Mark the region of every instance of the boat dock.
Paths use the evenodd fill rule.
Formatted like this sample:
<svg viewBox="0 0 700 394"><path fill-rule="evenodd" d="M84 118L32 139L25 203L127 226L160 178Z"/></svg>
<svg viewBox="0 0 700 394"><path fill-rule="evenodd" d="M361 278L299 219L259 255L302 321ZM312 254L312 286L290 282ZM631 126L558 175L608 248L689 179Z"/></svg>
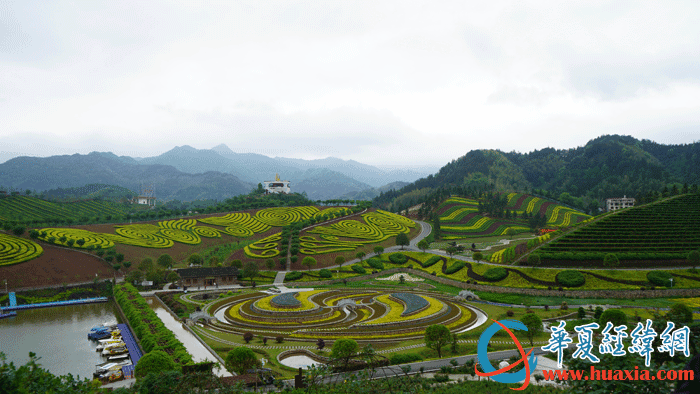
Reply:
<svg viewBox="0 0 700 394"><path fill-rule="evenodd" d="M100 297L83 299L75 300L70 300L49 302L29 304L21 305L17 305L16 300L15 294L16 293L12 292L9 294L10 298L10 306L1 308L4 311L13 311L31 309L48 307L84 304L104 302L108 301L108 297Z"/></svg>
<svg viewBox="0 0 700 394"><path fill-rule="evenodd" d="M1 309L0 307L0 319L3 318L5 318L14 316L18 315L15 313L17 312L11 311L7 313L6 314L2 307Z"/></svg>
<svg viewBox="0 0 700 394"><path fill-rule="evenodd" d="M133 377L135 365L137 364L139 360L143 356L134 337L127 324L118 324L117 326L121 333L122 339L126 345L132 364L127 366L122 367L122 371L125 378Z"/></svg>

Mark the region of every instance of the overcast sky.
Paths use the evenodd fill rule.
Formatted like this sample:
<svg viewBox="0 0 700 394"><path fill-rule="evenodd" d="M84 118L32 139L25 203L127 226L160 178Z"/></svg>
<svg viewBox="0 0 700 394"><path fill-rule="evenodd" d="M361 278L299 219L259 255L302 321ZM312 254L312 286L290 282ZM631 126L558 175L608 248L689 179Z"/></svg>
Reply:
<svg viewBox="0 0 700 394"><path fill-rule="evenodd" d="M603 1L502 2L470 1L224 1L10 1L0 0L0 163L19 155L43 156L104 151L139 157L157 155L183 144L206 150L224 142L234 151L310 159L332 156L378 165L444 164L472 150L483 148L525 152L546 147L571 148L603 134L624 134L668 144L700 141L700 1L681 2Z"/></svg>

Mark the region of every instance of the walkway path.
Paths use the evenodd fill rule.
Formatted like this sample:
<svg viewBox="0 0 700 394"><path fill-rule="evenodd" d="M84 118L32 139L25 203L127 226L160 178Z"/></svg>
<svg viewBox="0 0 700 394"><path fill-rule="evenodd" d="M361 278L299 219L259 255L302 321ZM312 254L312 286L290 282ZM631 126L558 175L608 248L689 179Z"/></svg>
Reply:
<svg viewBox="0 0 700 394"><path fill-rule="evenodd" d="M279 271L277 273L273 283L275 285L281 285L284 283L284 279L286 274L286 271Z"/></svg>

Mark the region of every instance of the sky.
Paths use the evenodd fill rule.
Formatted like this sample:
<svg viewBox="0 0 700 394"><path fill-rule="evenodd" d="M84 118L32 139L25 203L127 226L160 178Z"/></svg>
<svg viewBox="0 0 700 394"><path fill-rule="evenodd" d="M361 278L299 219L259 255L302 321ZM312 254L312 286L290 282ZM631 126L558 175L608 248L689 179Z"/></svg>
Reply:
<svg viewBox="0 0 700 394"><path fill-rule="evenodd" d="M308 159L336 157L385 166L442 165L475 149L527 152L548 147L560 149L575 148L602 134L622 134L669 144L700 142L700 1L488 1L222 1L0 1L0 163L17 156L44 156L105 151L136 157L156 156L182 144L205 150L224 143L234 151Z"/></svg>

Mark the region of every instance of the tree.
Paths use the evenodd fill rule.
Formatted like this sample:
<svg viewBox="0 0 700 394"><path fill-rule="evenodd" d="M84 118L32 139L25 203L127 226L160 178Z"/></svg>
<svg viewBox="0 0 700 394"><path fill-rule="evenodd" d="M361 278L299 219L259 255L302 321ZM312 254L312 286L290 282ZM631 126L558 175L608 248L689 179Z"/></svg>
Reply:
<svg viewBox="0 0 700 394"><path fill-rule="evenodd" d="M335 264L339 266L338 267L337 273L339 274L339 270L341 269L343 264L344 264L345 260L344 256L340 255L335 258Z"/></svg>
<svg viewBox="0 0 700 394"><path fill-rule="evenodd" d="M615 267L619 265L619 260L615 253L609 253L605 255L604 260L604 265L608 267Z"/></svg>
<svg viewBox="0 0 700 394"><path fill-rule="evenodd" d="M313 265L314 267L317 263L316 259L312 257L308 256L307 256L302 259L302 265L303 265L307 266L307 270L310 270Z"/></svg>
<svg viewBox="0 0 700 394"><path fill-rule="evenodd" d="M357 341L350 339L344 339L340 338L342 339L337 339L334 343L331 351L330 358L337 361L342 363L344 369L346 369L349 362L352 357L356 354L359 347Z"/></svg>
<svg viewBox="0 0 700 394"><path fill-rule="evenodd" d="M403 250L404 246L408 246L410 243L410 242L407 235L404 233L399 233L396 237L396 245L400 245L402 250Z"/></svg>
<svg viewBox="0 0 700 394"><path fill-rule="evenodd" d="M511 240L516 233L515 229L511 228L513 227L508 227L506 230L506 235L509 236L509 237Z"/></svg>
<svg viewBox="0 0 700 394"><path fill-rule="evenodd" d="M13 234L17 236L19 236L23 235L26 230L25 227L21 226L15 226L13 229ZM64 241L66 240L62 241L60 242L66 242ZM66 237L61 237L64 238Z"/></svg>
<svg viewBox="0 0 700 394"><path fill-rule="evenodd" d="M122 263L125 257L123 253L117 253L116 255L115 253L115 258L118 263Z"/></svg>
<svg viewBox="0 0 700 394"><path fill-rule="evenodd" d="M237 268L237 269L241 269L243 266L242 260L236 259L231 262L231 266Z"/></svg>
<svg viewBox="0 0 700 394"><path fill-rule="evenodd" d="M366 253L364 251L361 250L356 253L356 256L361 262L366 255Z"/></svg>
<svg viewBox="0 0 700 394"><path fill-rule="evenodd" d="M142 281L144 277L143 272L139 270L133 270L127 275L126 280L126 281L130 283L137 282L137 283Z"/></svg>
<svg viewBox="0 0 700 394"><path fill-rule="evenodd" d="M203 259L199 254L195 253L194 253L188 257L188 263L191 265L202 265L203 263Z"/></svg>
<svg viewBox="0 0 700 394"><path fill-rule="evenodd" d="M528 313L523 316L519 320L528 328L527 335L531 346L534 346L533 339L535 336L543 332L543 325L542 321L539 316L534 313Z"/></svg>
<svg viewBox="0 0 700 394"><path fill-rule="evenodd" d="M131 267L132 263L129 261L125 262L124 261L123 265L125 269L129 269Z"/></svg>
<svg viewBox="0 0 700 394"><path fill-rule="evenodd" d="M322 350L325 346L325 342L324 339L320 338L319 338L316 344L318 350Z"/></svg>
<svg viewBox="0 0 700 394"><path fill-rule="evenodd" d="M275 265L274 260L271 258L269 258L265 260L265 265L268 270L270 270L274 269Z"/></svg>
<svg viewBox="0 0 700 394"><path fill-rule="evenodd" d="M169 254L165 253L158 257L157 262L158 265L166 269L170 268L173 264L173 260L171 256Z"/></svg>
<svg viewBox="0 0 700 394"><path fill-rule="evenodd" d="M669 311L666 316L667 320L674 322L678 326L689 324L693 322L693 315L692 311L686 304L680 303L675 303L670 307Z"/></svg>
<svg viewBox="0 0 700 394"><path fill-rule="evenodd" d="M253 278L257 276L259 273L259 269L256 263L252 261L248 261L243 268L242 277L245 278L250 278L251 282L251 286L252 284Z"/></svg>
<svg viewBox="0 0 700 394"><path fill-rule="evenodd" d="M384 252L384 248L380 246L375 246L373 250L376 255L379 256Z"/></svg>
<svg viewBox="0 0 700 394"><path fill-rule="evenodd" d="M170 283L176 283L180 278L176 271L170 271L166 277L166 281Z"/></svg>
<svg viewBox="0 0 700 394"><path fill-rule="evenodd" d="M417 247L423 251L425 254L425 251L429 248L429 244L427 240L423 239L417 243Z"/></svg>
<svg viewBox="0 0 700 394"><path fill-rule="evenodd" d="M424 338L426 347L437 351L438 355L438 358L441 358L441 351L442 347L449 343L451 339L451 334L448 328L443 325L439 325L435 324L427 327L425 331L425 336Z"/></svg>
<svg viewBox="0 0 700 394"><path fill-rule="evenodd" d="M433 223L433 231L432 229L433 236L435 240L439 240L441 236L441 231L440 220L439 216L436 215L435 219Z"/></svg>
<svg viewBox="0 0 700 394"><path fill-rule="evenodd" d="M700 261L700 251L698 250L694 250L688 253L687 259L691 266L692 266L694 270Z"/></svg>
<svg viewBox="0 0 700 394"><path fill-rule="evenodd" d="M446 248L446 251L450 257L450 258L457 252L457 248L453 246L450 246Z"/></svg>
<svg viewBox="0 0 700 394"><path fill-rule="evenodd" d="M475 261L478 262L484 258L482 252L474 252L472 256Z"/></svg>
<svg viewBox="0 0 700 394"><path fill-rule="evenodd" d="M75 242L79 245L78 246L82 247L85 243L85 240L81 238L82 239L79 239ZM30 235L31 237L31 234Z"/></svg>
<svg viewBox="0 0 700 394"><path fill-rule="evenodd" d="M220 260L218 256L213 256L209 258L208 265L211 267L217 267L220 262Z"/></svg>
<svg viewBox="0 0 700 394"><path fill-rule="evenodd" d="M153 268L153 263L152 259L147 257L140 262L138 266L138 269L145 272L151 271Z"/></svg>
<svg viewBox="0 0 700 394"><path fill-rule="evenodd" d="M141 357L134 370L134 373L137 379L142 378L151 373L158 373L166 371L178 370L178 364L165 352L161 350L154 350L148 353L147 353Z"/></svg>
<svg viewBox="0 0 700 394"><path fill-rule="evenodd" d="M257 368L260 366L260 362L254 352L249 348L242 346L236 346L226 355L225 362L225 366L228 371L240 374L245 374L247 370Z"/></svg>

